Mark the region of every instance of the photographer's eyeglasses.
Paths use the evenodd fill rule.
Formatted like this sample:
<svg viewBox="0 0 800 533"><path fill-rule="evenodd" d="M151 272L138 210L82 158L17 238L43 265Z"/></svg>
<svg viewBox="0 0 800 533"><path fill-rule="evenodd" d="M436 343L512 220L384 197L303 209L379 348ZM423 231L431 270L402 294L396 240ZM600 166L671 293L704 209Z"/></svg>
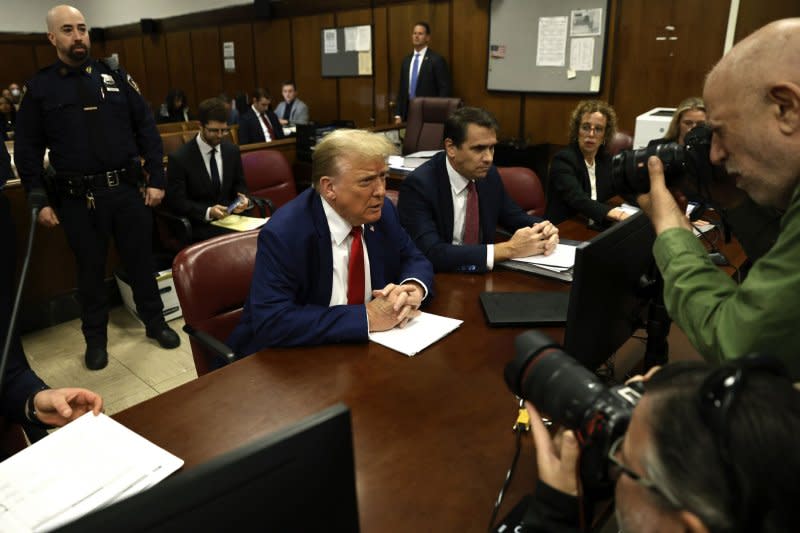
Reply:
<svg viewBox="0 0 800 533"><path fill-rule="evenodd" d="M589 134L593 132L598 135L604 134L606 128L603 126L598 126L592 125L588 123L584 123L580 125L580 131L585 134Z"/></svg>
<svg viewBox="0 0 800 533"><path fill-rule="evenodd" d="M205 127L205 129L209 132L213 134L220 135L227 135L231 132L230 128L211 128Z"/></svg>
<svg viewBox="0 0 800 533"><path fill-rule="evenodd" d="M612 479L616 479L620 474L625 474L635 482L640 485L652 491L661 497L668 503L674 507L679 508L680 506L665 494L658 486L648 479L635 472L623 464L618 457L621 446L624 439L624 434L613 442L609 449L608 458L612 466L610 474Z"/></svg>

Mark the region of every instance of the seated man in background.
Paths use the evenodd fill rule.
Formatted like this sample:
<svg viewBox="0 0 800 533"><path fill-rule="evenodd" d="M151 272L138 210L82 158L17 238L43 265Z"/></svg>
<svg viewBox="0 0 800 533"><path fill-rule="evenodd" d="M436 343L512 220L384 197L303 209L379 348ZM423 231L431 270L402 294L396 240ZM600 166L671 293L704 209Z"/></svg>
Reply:
<svg viewBox="0 0 800 533"><path fill-rule="evenodd" d="M639 203L651 218L657 235L653 250L657 265L664 279L664 299L668 312L704 358L721 361L755 351L773 354L782 358L796 379L800 374L800 359L797 348L800 344L800 308L792 295L800 294L800 115L800 17L771 23L742 40L723 57L707 77L703 94L707 112L707 123L712 132L710 155L712 163L725 167L729 180L718 178L711 185L714 200L724 204L723 198L735 196L733 185L747 193L755 203L784 211L777 241L754 263L746 279L739 285L709 260L707 250L693 235L688 221L665 184L662 162L654 156L649 159L650 193L638 197Z"/></svg>
<svg viewBox="0 0 800 533"><path fill-rule="evenodd" d="M369 332L386 330L403 325L418 314L418 308L433 286L433 270L430 263L418 250L400 225L394 206L385 196L386 159L395 149L384 136L360 130L339 129L325 136L312 155L312 187L280 208L260 232L253 279L241 320L226 343L239 355L247 355L272 346L294 346L346 342L367 342Z"/></svg>
<svg viewBox="0 0 800 533"><path fill-rule="evenodd" d="M248 195L238 146L222 140L230 132L226 122L228 114L224 101L218 98L211 98L202 102L199 107L200 131L195 139L185 144L168 156L166 204L175 214L186 217L192 222L192 239L195 243L230 231L209 223L214 220L225 218L230 214L227 208L236 200L240 201L230 212L238 214L252 208L253 204Z"/></svg>
<svg viewBox="0 0 800 533"><path fill-rule="evenodd" d="M271 101L269 90L261 88L256 88L251 97L251 106L239 116L239 145L263 142L270 142L284 137L283 130L277 117L270 107Z"/></svg>
<svg viewBox="0 0 800 533"><path fill-rule="evenodd" d="M558 230L551 223L527 214L507 195L497 168L492 164L498 126L496 120L487 110L471 107L465 107L455 111L447 120L444 127L444 151L419 167L403 180L400 189L398 208L401 222L419 248L433 264L436 271L484 272L492 269L497 262L509 259L553 252L558 242ZM498 224L508 231L514 232L510 240L493 245Z"/></svg>
<svg viewBox="0 0 800 533"><path fill-rule="evenodd" d="M297 97L296 84L290 80L284 82L282 86L282 95L284 99L277 107L275 112L283 126L288 126L298 124L307 124L309 121L309 110L307 105Z"/></svg>
<svg viewBox="0 0 800 533"><path fill-rule="evenodd" d="M800 394L777 361L746 357L714 369L700 362L680 362L667 365L646 381L644 394L635 407L626 433L610 446L608 468L617 475L615 502L618 529L625 532L676 531L698 533L739 531L769 533L797 530L796 504L800 496L800 456L796 449L796 437L800 429ZM536 409L528 403L539 478L534 496L523 521L522 532L578 532L579 513L577 473L580 448L575 434L569 430L552 440Z"/></svg>

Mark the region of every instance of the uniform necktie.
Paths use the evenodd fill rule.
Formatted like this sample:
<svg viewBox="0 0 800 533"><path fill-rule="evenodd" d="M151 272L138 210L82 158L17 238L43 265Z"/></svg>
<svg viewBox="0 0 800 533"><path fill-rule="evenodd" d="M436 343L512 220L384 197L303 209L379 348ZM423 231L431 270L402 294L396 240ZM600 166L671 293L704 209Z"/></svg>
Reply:
<svg viewBox="0 0 800 533"><path fill-rule="evenodd" d="M266 113L263 113L260 115L263 122L268 131L270 137L269 141L275 140L276 138L273 129L267 116Z"/></svg>
<svg viewBox="0 0 800 533"><path fill-rule="evenodd" d="M350 234L352 238L350 249L348 268L348 278L347 299L349 305L359 304L363 304L365 299L364 291L365 283L365 275L362 237L362 226L357 226L352 228Z"/></svg>
<svg viewBox="0 0 800 533"><path fill-rule="evenodd" d="M215 156L216 152L216 148L212 148L210 155L210 159L209 163L212 186L214 190L215 196L219 196L220 191L221 187L221 183L219 171L216 158Z"/></svg>
<svg viewBox="0 0 800 533"><path fill-rule="evenodd" d="M470 180L467 187L468 191L466 209L464 237L463 244L479 244L479 209L478 194L476 189L475 182Z"/></svg>
<svg viewBox="0 0 800 533"><path fill-rule="evenodd" d="M417 52L414 56L413 63L412 61L411 76L409 90L409 95L410 99L415 97L418 78L418 74L419 58L420 54Z"/></svg>

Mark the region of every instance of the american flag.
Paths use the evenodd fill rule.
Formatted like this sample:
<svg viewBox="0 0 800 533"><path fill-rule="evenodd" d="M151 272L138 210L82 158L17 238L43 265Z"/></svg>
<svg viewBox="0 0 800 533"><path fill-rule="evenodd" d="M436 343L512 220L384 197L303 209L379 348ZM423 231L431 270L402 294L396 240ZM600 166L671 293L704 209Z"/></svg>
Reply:
<svg viewBox="0 0 800 533"><path fill-rule="evenodd" d="M501 59L505 57L506 49L506 45L491 45L490 48L491 57Z"/></svg>

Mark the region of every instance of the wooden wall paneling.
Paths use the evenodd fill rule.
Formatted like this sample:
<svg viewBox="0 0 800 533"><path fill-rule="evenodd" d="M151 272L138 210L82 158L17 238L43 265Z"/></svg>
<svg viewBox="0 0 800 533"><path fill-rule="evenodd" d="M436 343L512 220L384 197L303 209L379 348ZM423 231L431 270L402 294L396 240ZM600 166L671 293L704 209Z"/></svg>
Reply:
<svg viewBox="0 0 800 533"><path fill-rule="evenodd" d="M800 16L800 3L796 0L771 0L767 3L762 0L740 0L735 37L736 43L754 31L772 21L784 18L795 17Z"/></svg>
<svg viewBox="0 0 800 533"><path fill-rule="evenodd" d="M294 79L291 20L287 18L281 19L261 20L253 23L253 40L255 69L256 75L254 87L243 87L248 94L256 86L268 89L272 97L272 104L273 110L281 100L281 85L283 80ZM305 97L301 98L306 101Z"/></svg>
<svg viewBox="0 0 800 533"><path fill-rule="evenodd" d="M373 73L374 115L377 125L393 123L393 114L388 107L392 91L390 84L390 72L388 26L388 10L384 7L375 7L373 11Z"/></svg>
<svg viewBox="0 0 800 533"><path fill-rule="evenodd" d="M57 59L57 54L55 48L44 38L41 44L36 44L34 47L35 65L37 70L41 69L54 63Z"/></svg>
<svg viewBox="0 0 800 533"><path fill-rule="evenodd" d="M195 90L194 70L192 58L192 44L189 31L170 32L165 35L166 39L167 62L169 71L170 89L181 89L186 93L188 102L192 109L196 109L197 102ZM165 101L166 91L161 97L159 104ZM159 106L155 106L157 110Z"/></svg>
<svg viewBox="0 0 800 533"><path fill-rule="evenodd" d="M309 107L311 120L318 123L329 122L338 119L337 106L337 84L335 78L323 78L321 72L321 29L334 27L334 14L322 14L292 18L292 40L294 63L294 74L299 96Z"/></svg>
<svg viewBox="0 0 800 533"><path fill-rule="evenodd" d="M104 53L98 55L97 51L93 51L93 57L100 58L110 56L115 53L118 55L119 63L124 67L127 63L123 40L121 39L114 39L112 40L107 40L104 44Z"/></svg>
<svg viewBox="0 0 800 533"><path fill-rule="evenodd" d="M191 30L192 57L194 72L196 100L191 109L196 114L199 103L208 98L218 95L223 90L222 75L223 70L221 42L219 36L219 31L217 27Z"/></svg>
<svg viewBox="0 0 800 533"><path fill-rule="evenodd" d="M404 57L412 52L411 36L415 22L426 21L430 25L431 35L430 48L445 58L452 72L453 65L450 56L451 49L450 36L450 2L434 2L419 0L403 4L394 4L388 7L389 64L390 68L389 88L392 103L396 102L400 79L400 66ZM473 5L476 0L462 2L468 5L468 9L474 9ZM462 96L457 92L462 89L454 86L455 96ZM393 105L392 113L396 112Z"/></svg>
<svg viewBox="0 0 800 533"><path fill-rule="evenodd" d="M4 88L13 82L21 85L36 73L35 62L34 45L27 43L0 43L0 55L3 59L3 66L0 70L0 85Z"/></svg>
<svg viewBox="0 0 800 533"><path fill-rule="evenodd" d="M130 37L123 40L123 47L125 51L126 62L122 66L131 76L141 90L149 86L145 58L142 45L142 37Z"/></svg>
<svg viewBox="0 0 800 533"><path fill-rule="evenodd" d="M453 47L450 65L454 88L454 95L462 98L467 105L485 108L493 113L497 119L500 127L498 135L500 139L515 138L519 136L521 93L491 92L486 89L487 66L488 60L489 0L452 0L452 37Z"/></svg>
<svg viewBox="0 0 800 533"><path fill-rule="evenodd" d="M234 48L236 68L235 72L227 72L223 70L223 89L229 96L233 97L239 92L248 92L254 88L256 83L256 72L254 55L253 24L247 23L227 25L220 28L220 48L226 42L234 42Z"/></svg>
<svg viewBox="0 0 800 533"><path fill-rule="evenodd" d="M693 0L677 0L669 3L645 3L625 2L620 14L615 47L615 71L612 86L612 102L617 112L621 129L633 132L636 116L656 106L675 106L683 98L701 93L705 73L722 54L730 0L711 0L703 4L704 17L697 17ZM666 30L669 25L676 27L674 31Z"/></svg>
<svg viewBox="0 0 800 533"><path fill-rule="evenodd" d="M165 97L171 86L167 57L166 38L162 33L143 35L141 39L147 77L147 84L136 81L157 117L161 103L165 101Z"/></svg>
<svg viewBox="0 0 800 533"><path fill-rule="evenodd" d="M338 93L339 97L338 108L338 118L345 120L355 120L356 127L363 128L375 125L373 109L374 80L372 76L368 77L343 77L338 79ZM372 12L368 9L336 12L335 26L342 27L360 25L372 25ZM373 34L373 43L375 39Z"/></svg>

